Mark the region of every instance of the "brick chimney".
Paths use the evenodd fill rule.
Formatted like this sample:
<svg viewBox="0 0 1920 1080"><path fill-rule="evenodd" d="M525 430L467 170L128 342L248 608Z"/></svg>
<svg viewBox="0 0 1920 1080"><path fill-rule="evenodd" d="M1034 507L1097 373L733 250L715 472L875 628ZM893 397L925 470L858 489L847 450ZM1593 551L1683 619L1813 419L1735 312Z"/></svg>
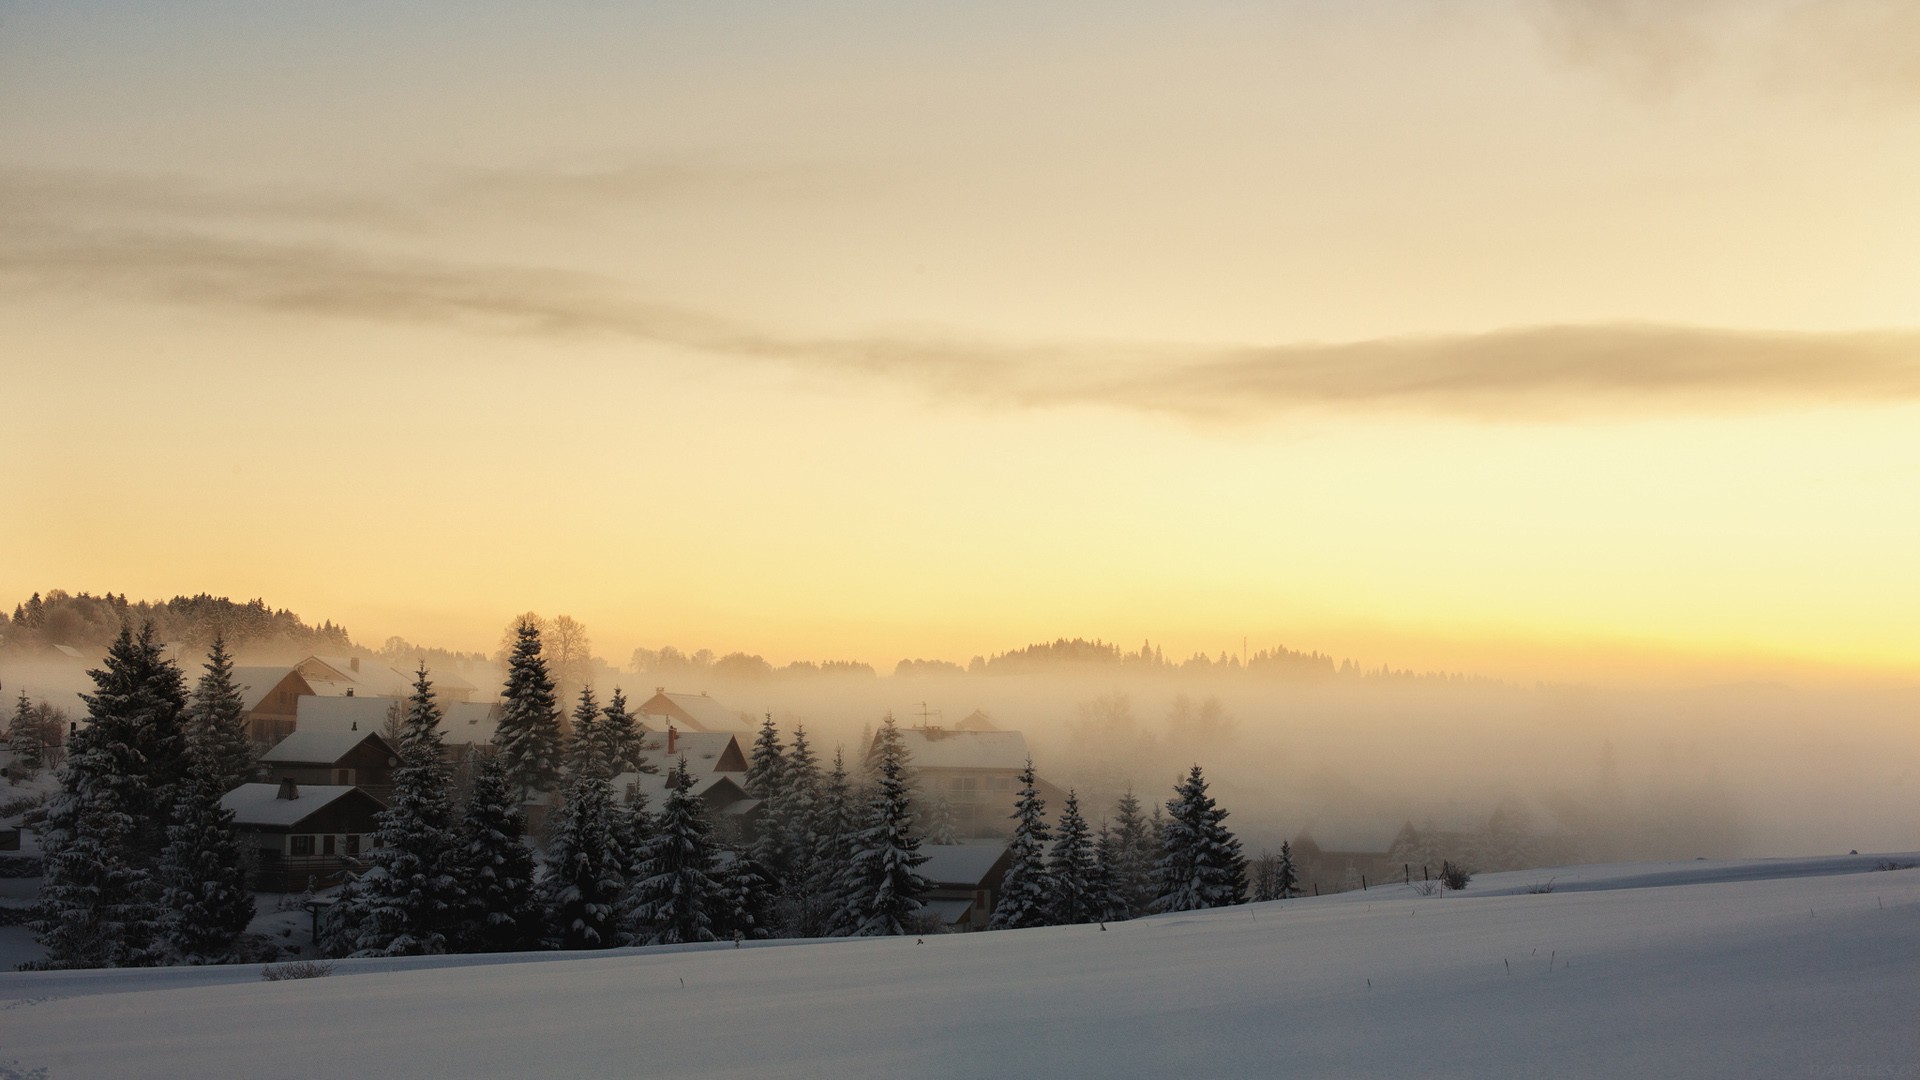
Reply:
<svg viewBox="0 0 1920 1080"><path fill-rule="evenodd" d="M276 798L280 800L295 800L299 798L298 785L290 778L284 778L281 782Z"/></svg>
<svg viewBox="0 0 1920 1080"><path fill-rule="evenodd" d="M360 658L356 656L349 658L350 668L352 672L360 672Z"/></svg>
<svg viewBox="0 0 1920 1080"><path fill-rule="evenodd" d="M670 722L667 732L667 739L666 752L669 757L673 756L676 752L677 732L676 728Z"/></svg>

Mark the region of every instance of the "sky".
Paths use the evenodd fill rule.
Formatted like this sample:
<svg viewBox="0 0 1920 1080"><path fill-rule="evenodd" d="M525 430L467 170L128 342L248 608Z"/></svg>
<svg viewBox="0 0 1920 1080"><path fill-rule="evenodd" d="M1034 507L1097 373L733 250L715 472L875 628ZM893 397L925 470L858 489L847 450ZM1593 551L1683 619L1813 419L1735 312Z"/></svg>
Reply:
<svg viewBox="0 0 1920 1080"><path fill-rule="evenodd" d="M47 590L251 596L382 639L490 650L516 612L575 615L609 658L668 643L792 659L966 658L1066 635L1158 644L1174 655L1284 645L1405 667L1527 678L1860 677L1911 683L1920 669L1920 71L1920 7L1891 0L1301 0L1260 3L292 3L0 1L0 371L8 449L0 481L0 598Z"/></svg>

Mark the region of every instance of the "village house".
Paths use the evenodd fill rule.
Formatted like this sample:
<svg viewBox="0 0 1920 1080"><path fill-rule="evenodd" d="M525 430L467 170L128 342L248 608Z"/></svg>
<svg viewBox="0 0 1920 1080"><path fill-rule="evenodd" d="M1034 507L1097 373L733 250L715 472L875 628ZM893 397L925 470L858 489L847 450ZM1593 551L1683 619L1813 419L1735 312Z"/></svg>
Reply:
<svg viewBox="0 0 1920 1080"><path fill-rule="evenodd" d="M999 839L947 845L923 845L919 851L928 858L918 869L931 885L923 900L928 910L938 915L948 928L959 931L986 930L1011 861L1011 847Z"/></svg>
<svg viewBox="0 0 1920 1080"><path fill-rule="evenodd" d="M370 845L382 804L359 787L347 785L302 785L290 779L274 783L246 783L221 797L221 807L232 811L243 849L253 857L255 886L265 891L297 891L308 887L336 885L348 871L359 867L361 853Z"/></svg>
<svg viewBox="0 0 1920 1080"><path fill-rule="evenodd" d="M296 724L298 698L314 696L315 691L297 669L289 667L246 666L233 668L233 680L241 695L249 739L258 747L270 746L293 732Z"/></svg>
<svg viewBox="0 0 1920 1080"><path fill-rule="evenodd" d="M1346 820L1325 819L1315 821L1291 840L1291 852L1301 891L1331 893L1380 884L1389 880L1399 881L1404 877L1403 867L1390 853L1400 829L1381 820L1360 819Z"/></svg>
<svg viewBox="0 0 1920 1080"><path fill-rule="evenodd" d="M287 780L303 785L357 786L384 804L391 799L393 770L398 766L398 749L378 730L349 729L345 731L318 729L294 732L263 754L259 760L268 782L277 783Z"/></svg>
<svg viewBox="0 0 1920 1080"><path fill-rule="evenodd" d="M309 656L294 667L318 696L405 697L412 693L416 674L393 666L381 658L357 657ZM443 704L474 701L479 695L476 685L456 671L442 668L429 671L436 699Z"/></svg>
<svg viewBox="0 0 1920 1080"><path fill-rule="evenodd" d="M947 729L933 725L898 730L911 768L917 772L922 793L942 796L950 807L957 837L1007 836L1011 830L1010 816L1019 786L1018 776L1029 761L1029 748L1020 731ZM1050 788L1042 794L1056 807L1063 794Z"/></svg>
<svg viewBox="0 0 1920 1080"><path fill-rule="evenodd" d="M751 734L755 728L754 722L748 714L728 708L706 694L668 693L664 687L656 687L656 694L636 708L636 715L644 726L652 730L663 730L671 725L683 732L732 732L738 734Z"/></svg>

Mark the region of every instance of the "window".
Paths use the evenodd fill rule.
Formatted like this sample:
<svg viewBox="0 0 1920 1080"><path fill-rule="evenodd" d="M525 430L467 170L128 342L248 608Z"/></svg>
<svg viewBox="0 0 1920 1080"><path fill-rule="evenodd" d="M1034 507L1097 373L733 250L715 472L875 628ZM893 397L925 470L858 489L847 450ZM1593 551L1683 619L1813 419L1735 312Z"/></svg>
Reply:
<svg viewBox="0 0 1920 1080"><path fill-rule="evenodd" d="M322 837L322 854L329 856L336 855L336 835L328 834Z"/></svg>
<svg viewBox="0 0 1920 1080"><path fill-rule="evenodd" d="M314 851L314 837L310 835L292 835L290 839L290 852L293 857L312 856Z"/></svg>
<svg viewBox="0 0 1920 1080"><path fill-rule="evenodd" d="M345 854L349 856L356 856L360 854L361 838L360 834L347 834L345 838Z"/></svg>

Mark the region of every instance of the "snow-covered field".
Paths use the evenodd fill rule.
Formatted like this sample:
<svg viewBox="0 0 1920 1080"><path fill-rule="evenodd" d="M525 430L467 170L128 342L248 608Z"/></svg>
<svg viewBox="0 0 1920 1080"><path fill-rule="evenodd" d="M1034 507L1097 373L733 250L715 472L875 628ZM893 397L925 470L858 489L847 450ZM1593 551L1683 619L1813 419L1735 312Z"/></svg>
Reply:
<svg viewBox="0 0 1920 1080"><path fill-rule="evenodd" d="M0 974L0 1078L183 1077L1066 1077L1920 1077L1920 869L1873 870L1886 859L1911 866L1917 855L1581 867L1483 876L1466 893L1422 897L1406 886L1118 924L947 937L571 954L339 962L330 978L264 983L257 968ZM1525 891L1553 878L1553 893Z"/></svg>

